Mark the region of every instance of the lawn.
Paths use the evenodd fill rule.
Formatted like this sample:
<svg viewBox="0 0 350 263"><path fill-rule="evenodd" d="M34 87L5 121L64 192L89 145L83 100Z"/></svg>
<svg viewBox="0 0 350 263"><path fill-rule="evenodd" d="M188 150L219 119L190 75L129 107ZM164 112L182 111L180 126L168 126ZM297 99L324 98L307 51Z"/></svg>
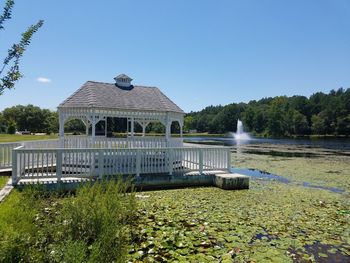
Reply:
<svg viewBox="0 0 350 263"><path fill-rule="evenodd" d="M7 176L0 176L0 189L4 187L8 181L9 179L9 177Z"/></svg>
<svg viewBox="0 0 350 263"><path fill-rule="evenodd" d="M45 135L29 135L5 134L0 134L0 143L11 142L27 141L38 140L55 139L59 138L57 134Z"/></svg>

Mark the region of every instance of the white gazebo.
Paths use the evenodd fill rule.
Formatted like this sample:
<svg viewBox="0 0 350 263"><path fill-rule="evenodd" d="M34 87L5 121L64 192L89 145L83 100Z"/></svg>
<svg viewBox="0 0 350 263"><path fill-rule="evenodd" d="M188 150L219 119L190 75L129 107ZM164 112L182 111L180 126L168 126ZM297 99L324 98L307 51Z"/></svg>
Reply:
<svg viewBox="0 0 350 263"><path fill-rule="evenodd" d="M88 81L72 95L59 105L59 139L28 142L13 144L0 144L0 154L5 155L5 162L0 160L0 168L12 166L12 181L14 185L19 183L52 181L59 182L69 182L86 178L102 178L106 176L125 175L135 175L140 181L144 180L151 182L153 175L165 175L164 183L168 182L173 174L180 175L173 183L183 180L186 186L187 182L182 175L189 175L188 179L196 181L194 174L198 175L205 185L213 183L212 174L225 172L229 171L231 162L230 148L226 147L193 147L193 145L183 145L182 132L184 117L184 112L157 88L141 86L131 84L132 79L124 74L115 77L115 83L108 83ZM101 121L107 122L110 117L126 118L128 125L128 138L108 138L105 131L105 136L96 136L96 124ZM64 136L64 123L72 119L79 119L83 121L86 127L86 136ZM146 126L152 122L161 122L165 127L165 136L145 136ZM180 137L171 137L171 126L172 122L178 122L180 129ZM135 123L141 124L142 130L142 136L138 136L134 133ZM201 177L205 171L207 177ZM88 134L91 126L91 136Z"/></svg>
<svg viewBox="0 0 350 263"><path fill-rule="evenodd" d="M88 137L89 127L92 131L89 140L92 142L96 141L96 124L101 121L105 122L105 128L107 131L107 117L127 118L128 138L134 138L135 134L133 130L136 122L142 127L142 135L144 138L147 125L153 122L161 122L165 127L165 141L171 146L171 123L178 122L180 129L180 137L182 137L184 111L180 108L166 96L157 87L150 87L135 85L131 84L132 79L125 74L121 74L114 78L115 83L108 83L88 81L73 94L58 106L59 118L59 134L62 145L64 145L64 124L71 119L78 119L82 120L86 127L86 134Z"/></svg>

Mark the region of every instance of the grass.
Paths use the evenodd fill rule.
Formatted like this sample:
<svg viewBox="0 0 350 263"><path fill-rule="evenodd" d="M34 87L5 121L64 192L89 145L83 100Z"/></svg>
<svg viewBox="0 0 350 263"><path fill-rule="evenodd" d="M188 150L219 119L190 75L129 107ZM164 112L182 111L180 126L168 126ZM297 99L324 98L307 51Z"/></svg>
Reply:
<svg viewBox="0 0 350 263"><path fill-rule="evenodd" d="M25 141L40 140L53 139L57 139L58 137L58 135L57 134L45 135L27 135L9 134L0 134L0 143L13 142Z"/></svg>
<svg viewBox="0 0 350 263"><path fill-rule="evenodd" d="M0 189L2 189L7 183L10 177L6 176L0 176Z"/></svg>

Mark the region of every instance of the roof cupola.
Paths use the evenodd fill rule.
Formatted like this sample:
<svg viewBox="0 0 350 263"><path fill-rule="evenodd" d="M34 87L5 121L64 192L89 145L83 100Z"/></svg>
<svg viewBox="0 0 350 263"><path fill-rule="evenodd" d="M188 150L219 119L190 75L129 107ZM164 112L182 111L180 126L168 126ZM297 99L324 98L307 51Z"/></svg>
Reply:
<svg viewBox="0 0 350 263"><path fill-rule="evenodd" d="M132 79L128 76L125 74L121 74L116 77L113 79L117 82L115 84L119 87L131 87L131 83Z"/></svg>

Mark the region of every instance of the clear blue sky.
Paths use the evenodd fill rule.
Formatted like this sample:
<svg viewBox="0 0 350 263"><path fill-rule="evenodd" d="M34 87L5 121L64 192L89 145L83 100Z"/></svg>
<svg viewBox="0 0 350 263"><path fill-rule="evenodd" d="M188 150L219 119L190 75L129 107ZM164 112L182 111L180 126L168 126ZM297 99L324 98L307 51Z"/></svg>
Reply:
<svg viewBox="0 0 350 263"><path fill-rule="evenodd" d="M21 69L25 76L18 84L15 90L7 91L0 97L0 110L13 105L30 103L42 107L53 109L87 80L113 82L113 77L124 72L134 79L134 84L157 86L187 112L201 109L206 106L242 102L269 96L298 94L308 96L317 91L328 92L333 89L350 87L350 0L293 0L289 1L271 0L212 1L196 0L147 0L100 1L66 0L55 1L39 0L17 0L13 13L13 19L6 23L6 30L0 33L0 54L4 54L11 43L19 39L19 34L29 25L40 19L46 20L44 26L34 37L22 61ZM38 81L38 77L51 80L47 83Z"/></svg>

